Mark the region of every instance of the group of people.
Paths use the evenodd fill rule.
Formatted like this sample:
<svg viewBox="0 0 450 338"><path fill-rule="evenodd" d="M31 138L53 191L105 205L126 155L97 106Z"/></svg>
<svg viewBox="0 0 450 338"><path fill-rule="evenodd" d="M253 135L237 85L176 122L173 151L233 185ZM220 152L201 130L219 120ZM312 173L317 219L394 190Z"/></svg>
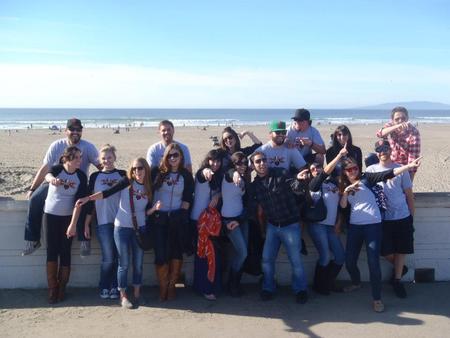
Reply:
<svg viewBox="0 0 450 338"><path fill-rule="evenodd" d="M366 247L374 310L382 313L380 254L394 265L392 284L397 296L403 298L407 295L400 278L406 273L405 256L413 252L413 231L414 200L412 190L414 174L420 164L420 136L418 130L408 122L408 111L403 107L395 107L392 112L391 121L378 131L375 149L379 162L362 169L363 156L360 148L354 145L350 131L345 125L337 126L327 150L319 131L311 125L310 112L304 108L296 110L289 129L284 121L272 121L269 125L269 141L264 144L250 131L239 133L227 126L221 134L220 146L209 151L194 176L188 146L174 140L174 125L168 120L161 121L158 128L162 140L150 146L146 158L135 158L126 172L115 168L116 148L105 144L98 153L94 146L81 138L83 128L80 120L73 118L67 121L66 138L53 142L30 188L30 201L25 233L26 246L23 255L27 255L40 247L41 221L47 226L47 273L50 303L62 301L70 273L70 253L73 236L81 240L81 254L88 255L92 223L95 227L102 254L99 286L101 298L120 298L121 307L130 308L143 304L140 288L142 284L144 254L137 237L138 231L151 233L159 288L159 300L164 301L176 298L175 285L182 275L183 255L194 255L194 289L209 300L214 300L224 286L233 297L242 295L241 276L247 270L262 271L261 300L271 300L276 292L275 263L281 243L286 250L292 269L292 287L297 302L302 304L308 301L307 280L301 257L303 243L302 234L306 228L319 254L312 286L317 293L327 295L332 291L353 292L362 286L357 263L363 243ZM345 263L352 283L342 290L334 281ZM129 264L132 268L133 298L127 293ZM346 248L342 244L339 234L345 226L347 233ZM241 139L246 136L253 142L251 146L241 147ZM96 166L100 170L87 177L89 164ZM308 211L322 209L320 217L310 217Z"/></svg>

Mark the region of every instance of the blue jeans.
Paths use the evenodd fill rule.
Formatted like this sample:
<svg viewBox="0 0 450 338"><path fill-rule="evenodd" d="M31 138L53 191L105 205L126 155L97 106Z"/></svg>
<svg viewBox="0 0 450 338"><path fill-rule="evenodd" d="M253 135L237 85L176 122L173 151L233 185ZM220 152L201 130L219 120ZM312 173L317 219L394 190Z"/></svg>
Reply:
<svg viewBox="0 0 450 338"><path fill-rule="evenodd" d="M121 227L114 227L114 238L118 252L119 258L119 262L117 274L118 286L119 290L124 290L127 288L128 274L128 270L130 259L130 250L132 255L133 273L133 277L132 282L134 286L139 286L142 284L143 266L143 258L144 252L138 245L135 233L133 228Z"/></svg>
<svg viewBox="0 0 450 338"><path fill-rule="evenodd" d="M30 199L27 212L27 217L25 225L25 232L24 239L28 241L40 241L41 235L42 220L44 207L48 191L49 184L45 182L34 191Z"/></svg>
<svg viewBox="0 0 450 338"><path fill-rule="evenodd" d="M244 263L248 253L248 221L244 221L231 231L227 230L227 236L230 240L234 248L234 252L231 263L231 269L237 273L242 267ZM225 228L227 224L231 222L231 220L223 220L223 225Z"/></svg>
<svg viewBox="0 0 450 338"><path fill-rule="evenodd" d="M263 285L262 289L274 293L276 284L274 279L275 271L275 262L281 244L283 244L287 253L292 269L292 288L296 294L300 291L306 291L307 287L307 281L300 254L301 246L301 232L299 224L295 223L282 227L277 227L269 223L267 225L265 244L264 244L262 261L263 277Z"/></svg>
<svg viewBox="0 0 450 338"><path fill-rule="evenodd" d="M330 249L334 256L334 260L337 265L343 265L345 261L345 255L344 248L338 236L335 232L335 227L331 225L317 224L309 224L308 227L308 231L313 242L317 250L319 255L319 259L318 263L322 266L327 266L330 261Z"/></svg>
<svg viewBox="0 0 450 338"><path fill-rule="evenodd" d="M376 223L374 224L358 225L350 224L348 230L346 252L346 268L350 275L352 282L352 284L357 285L361 283L360 272L357 265L358 259L363 243L365 243L372 291L372 296L374 300L381 300L381 272L379 259L380 253L380 247L382 232L381 223Z"/></svg>
<svg viewBox="0 0 450 338"><path fill-rule="evenodd" d="M102 291L102 289L108 289L117 288L117 277L118 255L115 243L114 242L114 225L111 223L106 224L98 225L96 229L97 231L97 237L101 248L102 256L102 260L100 270L100 276L99 287Z"/></svg>

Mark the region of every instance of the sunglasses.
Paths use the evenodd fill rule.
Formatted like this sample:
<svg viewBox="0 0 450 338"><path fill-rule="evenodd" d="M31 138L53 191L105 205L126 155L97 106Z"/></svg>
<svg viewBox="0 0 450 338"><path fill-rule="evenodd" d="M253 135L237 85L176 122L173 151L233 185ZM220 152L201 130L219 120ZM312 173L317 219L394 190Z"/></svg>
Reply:
<svg viewBox="0 0 450 338"><path fill-rule="evenodd" d="M82 132L82 128L77 128L71 127L67 129L70 131L73 132Z"/></svg>
<svg viewBox="0 0 450 338"><path fill-rule="evenodd" d="M228 136L223 138L224 141L229 141L234 139L235 138L231 135Z"/></svg>
<svg viewBox="0 0 450 338"><path fill-rule="evenodd" d="M279 131L275 131L273 132L277 135L286 135L287 131L285 130L280 130Z"/></svg>
<svg viewBox="0 0 450 338"><path fill-rule="evenodd" d="M168 154L168 158L171 159L177 159L181 156L180 155L179 153L170 153L172 154Z"/></svg>
<svg viewBox="0 0 450 338"><path fill-rule="evenodd" d="M238 166L246 166L248 165L246 161L238 161L233 163L235 164L233 165Z"/></svg>
<svg viewBox="0 0 450 338"><path fill-rule="evenodd" d="M256 164L267 163L267 159L265 158L261 158L259 159L255 159L254 162Z"/></svg>
<svg viewBox="0 0 450 338"><path fill-rule="evenodd" d="M142 166L136 166L138 167L133 167L131 168L133 172L134 171L139 171L144 170L144 167Z"/></svg>
<svg viewBox="0 0 450 338"><path fill-rule="evenodd" d="M379 146L374 150L378 153L384 153L389 152L391 148L389 147L391 146L383 145L381 146Z"/></svg>
<svg viewBox="0 0 450 338"><path fill-rule="evenodd" d="M310 170L312 171L316 171L320 169L322 169L322 167L320 166L315 167L317 166L313 167L311 167Z"/></svg>
<svg viewBox="0 0 450 338"><path fill-rule="evenodd" d="M345 168L345 171L349 173L358 171L360 169L356 166L351 166L353 167Z"/></svg>

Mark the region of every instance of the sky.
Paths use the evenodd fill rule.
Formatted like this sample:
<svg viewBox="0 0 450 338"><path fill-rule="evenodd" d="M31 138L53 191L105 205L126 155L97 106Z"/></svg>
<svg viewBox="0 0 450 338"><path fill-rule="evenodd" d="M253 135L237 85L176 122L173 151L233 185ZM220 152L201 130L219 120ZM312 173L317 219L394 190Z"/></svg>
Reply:
<svg viewBox="0 0 450 338"><path fill-rule="evenodd" d="M294 107L327 108L345 108L400 101L430 101L450 103L450 2L445 0L309 1L244 1L191 0L187 1L80 0L74 1L0 0L0 107L105 108L290 108Z"/></svg>

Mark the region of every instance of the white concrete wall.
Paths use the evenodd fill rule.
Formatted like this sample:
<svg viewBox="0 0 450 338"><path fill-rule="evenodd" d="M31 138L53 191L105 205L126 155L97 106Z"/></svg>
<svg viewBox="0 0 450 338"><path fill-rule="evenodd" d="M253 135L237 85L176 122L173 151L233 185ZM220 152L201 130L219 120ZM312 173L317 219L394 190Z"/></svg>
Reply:
<svg viewBox="0 0 450 338"><path fill-rule="evenodd" d="M411 281L414 277L414 268L434 268L436 280L441 281L450 281L450 193L420 193L416 196L415 239L415 254L408 256L407 263L411 270L405 278ZM27 202L23 201L0 200L0 288L42 288L47 286L45 268L46 255L45 235L42 247L33 254L25 257L20 256L24 244L23 239L24 226L26 214ZM99 263L101 259L101 253L95 237L92 243L92 255L83 259L79 257L79 245L77 241L73 241L72 258L72 273L70 281L70 286L97 286L99 277ZM277 279L280 284L290 284L290 266L283 249L279 256L277 267ZM308 257L302 256L309 279L311 281L317 254L307 234L305 236L309 253ZM153 257L152 253L146 253L144 261L144 284L156 285L153 263ZM364 250L361 254L359 263L363 280L368 280L368 271ZM188 283L192 281L192 273L193 263L192 258L186 258L185 263L185 270ZM382 259L383 278L389 278L391 270L390 265ZM339 277L341 279L348 279L347 273L344 268ZM244 281L253 282L258 279L245 276Z"/></svg>

